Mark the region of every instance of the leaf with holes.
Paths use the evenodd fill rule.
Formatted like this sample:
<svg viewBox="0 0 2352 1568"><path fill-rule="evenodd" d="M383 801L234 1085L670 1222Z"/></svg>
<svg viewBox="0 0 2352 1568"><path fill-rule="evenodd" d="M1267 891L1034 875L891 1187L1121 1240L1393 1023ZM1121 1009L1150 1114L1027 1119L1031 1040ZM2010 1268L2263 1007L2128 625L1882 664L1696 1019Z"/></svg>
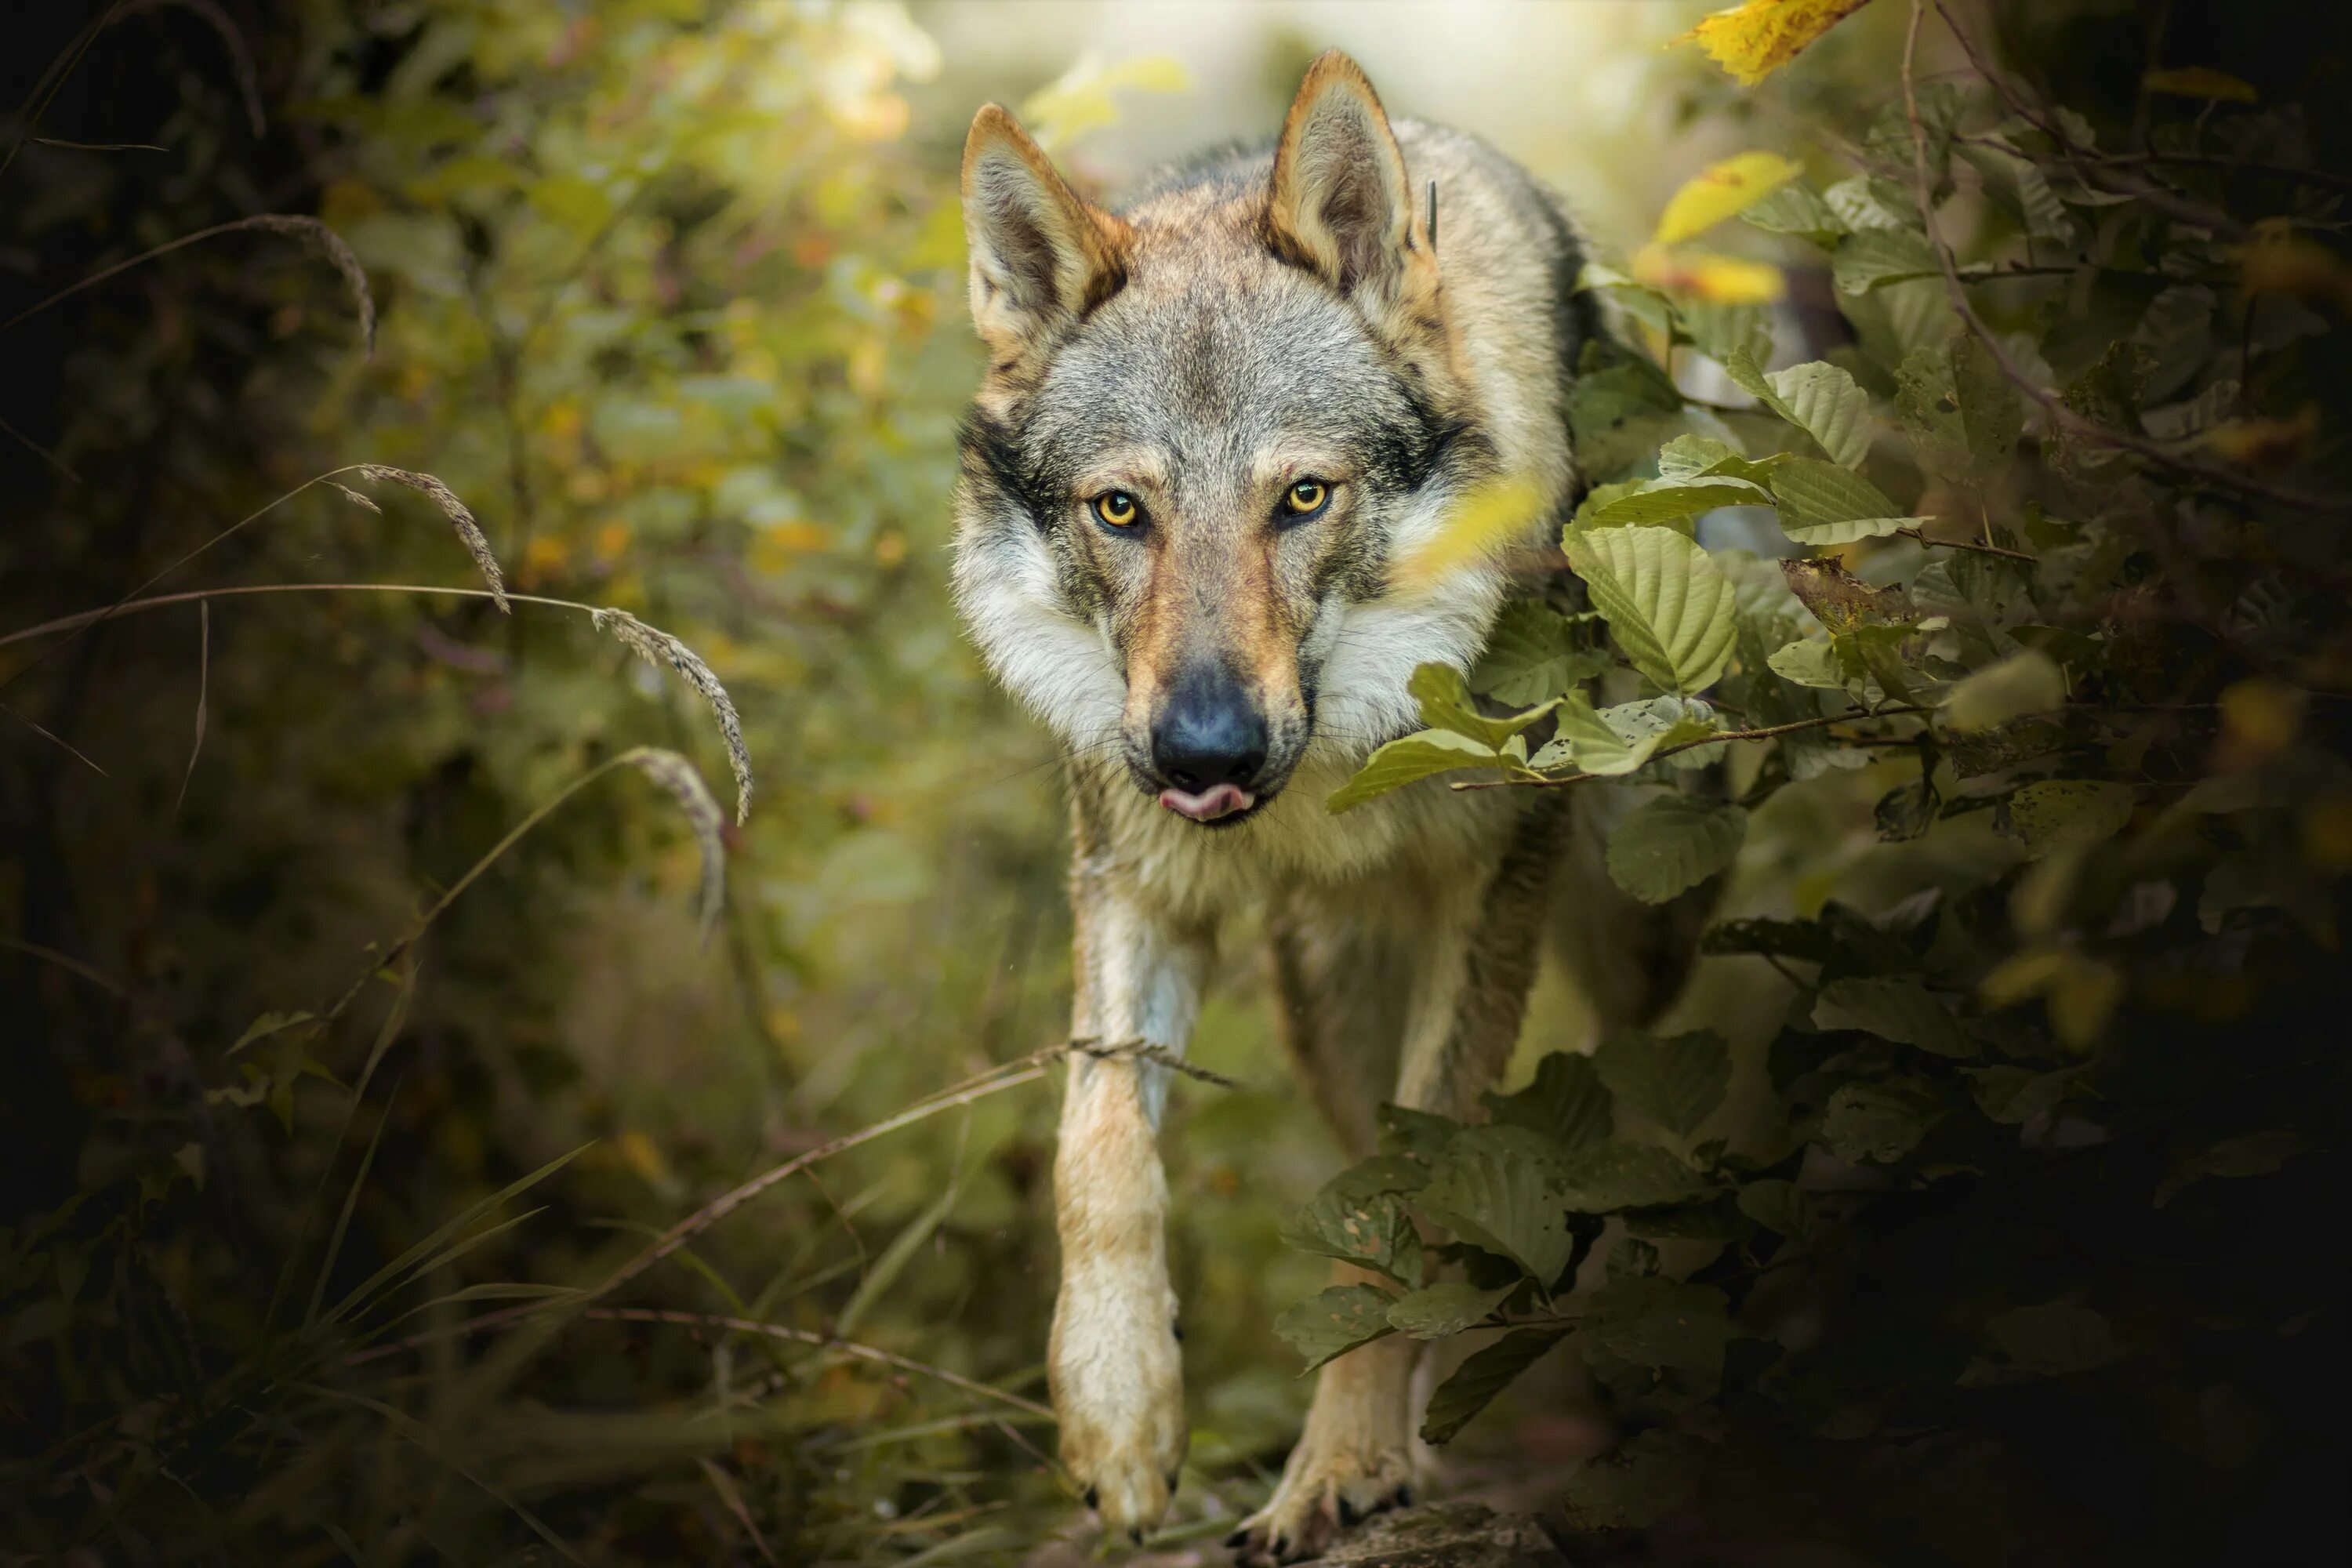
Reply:
<svg viewBox="0 0 2352 1568"><path fill-rule="evenodd" d="M1388 1314L1391 1324L1399 1331L1419 1340L1452 1336L1481 1324L1520 1286L1516 1282L1491 1289L1481 1289L1463 1281L1446 1281L1412 1292L1390 1307Z"/></svg>
<svg viewBox="0 0 2352 1568"><path fill-rule="evenodd" d="M1511 1383L1568 1333L1565 1330L1519 1329L1471 1354L1432 1394L1421 1430L1423 1440L1434 1445L1447 1442Z"/></svg>
<svg viewBox="0 0 2352 1568"><path fill-rule="evenodd" d="M1709 1029L1660 1037L1633 1029L1613 1035L1597 1050L1593 1058L1601 1079L1623 1107L1679 1136L1687 1137L1720 1106L1728 1085L1731 1067L1726 1040Z"/></svg>
<svg viewBox="0 0 2352 1568"><path fill-rule="evenodd" d="M2128 784L2106 781L2079 780L2047 780L2023 786L2008 799L2010 821L2025 841L2030 855L2039 859L2063 846L2096 843L2115 835L2129 821L2134 806L2134 793Z"/></svg>
<svg viewBox="0 0 2352 1568"><path fill-rule="evenodd" d="M1669 1151L1652 1145L1612 1141L1596 1144L1570 1158L1563 1173L1566 1188L1565 1206L1577 1213L1605 1214L1620 1210L1685 1203L1707 1195L1711 1190L1705 1179Z"/></svg>
<svg viewBox="0 0 2352 1568"><path fill-rule="evenodd" d="M1695 542L1669 529L1633 526L1570 532L1563 542L1572 567L1582 579L1617 643L1638 670L1664 690L1695 696L1720 674L1735 641L1735 595L1731 583Z"/></svg>
<svg viewBox="0 0 2352 1568"><path fill-rule="evenodd" d="M1286 1310L1276 1321L1276 1331L1307 1361L1303 1371L1313 1371L1353 1348L1395 1332L1386 1315L1397 1298L1386 1289L1366 1283L1328 1288Z"/></svg>
<svg viewBox="0 0 2352 1568"><path fill-rule="evenodd" d="M1282 1241L1297 1249L1351 1262L1386 1274L1409 1288L1420 1285L1423 1271L1423 1250L1417 1231L1396 1196L1389 1193L1360 1197L1327 1190L1303 1206L1281 1233Z"/></svg>
<svg viewBox="0 0 2352 1568"><path fill-rule="evenodd" d="M1495 1123L1528 1128L1571 1152L1606 1138L1612 1126L1612 1101L1590 1057L1567 1052L1552 1052L1539 1060L1533 1082L1508 1097L1489 1093L1484 1099Z"/></svg>
<svg viewBox="0 0 2352 1568"><path fill-rule="evenodd" d="M1684 795L1665 795L1650 801L1627 815L1609 834L1606 849L1607 868L1614 883L1648 904L1662 903L1726 869L1736 858L1746 835L1746 813L1739 805Z"/></svg>
<svg viewBox="0 0 2352 1568"><path fill-rule="evenodd" d="M1542 1286L1549 1288L1567 1263L1570 1249L1562 1206L1547 1190L1546 1177L1535 1161L1514 1157L1487 1140L1456 1140L1414 1201L1419 1208L1465 1243L1512 1259Z"/></svg>

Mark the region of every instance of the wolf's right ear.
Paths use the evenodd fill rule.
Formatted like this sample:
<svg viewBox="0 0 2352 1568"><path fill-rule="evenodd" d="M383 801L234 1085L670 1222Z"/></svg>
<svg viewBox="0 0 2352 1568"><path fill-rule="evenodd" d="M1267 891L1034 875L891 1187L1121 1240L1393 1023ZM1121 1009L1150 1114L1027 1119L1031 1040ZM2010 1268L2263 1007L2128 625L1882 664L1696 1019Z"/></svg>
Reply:
<svg viewBox="0 0 2352 1568"><path fill-rule="evenodd" d="M969 134L961 164L961 195L970 262L970 297L974 323L982 337L999 358L1013 359L1108 298L1124 282L1129 230L1122 220L1088 204L1070 188L1042 151L1005 110L992 102L978 111Z"/></svg>
<svg viewBox="0 0 2352 1568"><path fill-rule="evenodd" d="M1421 271L1433 274L1426 235L1414 209L1405 162L1380 100L1360 68L1347 55L1333 48L1312 62L1286 118L1274 160L1268 213L1272 238L1280 251L1312 267L1337 289L1371 307L1376 320L1391 312Z"/></svg>

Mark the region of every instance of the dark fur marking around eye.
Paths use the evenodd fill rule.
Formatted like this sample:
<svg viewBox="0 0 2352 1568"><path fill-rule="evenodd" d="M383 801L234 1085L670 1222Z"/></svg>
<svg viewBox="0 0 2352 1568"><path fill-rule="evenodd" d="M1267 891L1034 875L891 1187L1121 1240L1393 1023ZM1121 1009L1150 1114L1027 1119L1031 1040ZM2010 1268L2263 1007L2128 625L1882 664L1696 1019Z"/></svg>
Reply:
<svg viewBox="0 0 2352 1568"><path fill-rule="evenodd" d="M1045 479L1029 467L1012 429L1001 420L975 410L965 417L960 436L964 451L977 458L988 478L1001 493L1019 503L1040 531L1049 530L1060 510L1059 495Z"/></svg>

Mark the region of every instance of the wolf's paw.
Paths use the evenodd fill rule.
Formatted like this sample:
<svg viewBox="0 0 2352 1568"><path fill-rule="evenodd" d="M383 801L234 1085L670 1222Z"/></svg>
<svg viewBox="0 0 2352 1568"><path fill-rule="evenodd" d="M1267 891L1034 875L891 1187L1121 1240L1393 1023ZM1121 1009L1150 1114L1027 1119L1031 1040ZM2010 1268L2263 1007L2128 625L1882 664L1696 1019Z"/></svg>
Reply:
<svg viewBox="0 0 2352 1568"><path fill-rule="evenodd" d="M1314 1453L1303 1439L1270 1500L1225 1542L1244 1568L1295 1563L1321 1554L1342 1531L1377 1512L1411 1503L1411 1458L1405 1448L1360 1448L1344 1446Z"/></svg>
<svg viewBox="0 0 2352 1568"><path fill-rule="evenodd" d="M1174 1493L1189 1436L1181 1384L1181 1360L1169 1310L1157 1303L1139 1312L1120 1312L1099 1306L1084 1311L1066 1296L1057 1322L1050 1365L1063 1462L1112 1542L1137 1545L1160 1523Z"/></svg>

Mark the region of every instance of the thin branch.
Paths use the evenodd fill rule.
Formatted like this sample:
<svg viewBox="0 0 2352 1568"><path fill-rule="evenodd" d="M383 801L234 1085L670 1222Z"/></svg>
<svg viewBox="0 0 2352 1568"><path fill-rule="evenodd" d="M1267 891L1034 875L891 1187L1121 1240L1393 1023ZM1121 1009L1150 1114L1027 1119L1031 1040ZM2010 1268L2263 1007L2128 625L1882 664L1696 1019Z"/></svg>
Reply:
<svg viewBox="0 0 2352 1568"><path fill-rule="evenodd" d="M194 590L121 601L111 605L58 618L0 636L0 647L46 635L76 629L104 620L153 609L214 598L273 594L336 593L362 592L415 595L437 595L491 599L497 596L488 590L452 586L364 583L304 584L252 584ZM509 593L505 595L510 601L572 610L593 616L597 607L574 601L541 595Z"/></svg>
<svg viewBox="0 0 2352 1568"><path fill-rule="evenodd" d="M1925 713L1932 710L1926 705L1907 704L1885 707L1874 710L1855 710L1759 728L1722 731L1701 738L1660 748L1649 754L1653 762L1699 747L1731 742L1759 741L1838 723ZM1522 778L1453 782L1449 787L1456 791L1515 787L1559 787L1623 775L1582 773L1557 777Z"/></svg>
<svg viewBox="0 0 2352 1568"><path fill-rule="evenodd" d="M40 723L4 702L0 702L0 710L60 748L102 777L107 776L105 770L70 743Z"/></svg>
<svg viewBox="0 0 2352 1568"><path fill-rule="evenodd" d="M1936 216L1925 127L1919 112L1915 69L1917 38L1927 0L1913 0L1901 67L1905 105L1913 144L1915 189L1925 236L1937 260L1956 313L1983 345L2005 376L2045 411L2056 426L2084 439L2132 451L2206 483L2238 490L2303 510L2334 513L2352 511L2352 497L2326 496L2282 487L2190 460L2155 442L2108 428L2084 418L2027 374L1979 315L1970 300L1956 258L1940 233ZM1981 60L1941 0L1933 2L1969 55L2019 113L2041 125Z"/></svg>
<svg viewBox="0 0 2352 1568"><path fill-rule="evenodd" d="M1055 1415L1049 1406L940 1367L865 1344L801 1329L738 1317L647 1308L588 1308L582 1315L592 1320L625 1322L658 1323L751 1333L838 1352L850 1356L929 1377L975 1394L1003 1402L1028 1414L1051 1421Z"/></svg>
<svg viewBox="0 0 2352 1568"><path fill-rule="evenodd" d="M194 733L191 752L174 806L175 817L184 805L184 800L206 733L208 711L209 626L209 599L199 599L198 604L200 614L200 649L198 699L194 714Z"/></svg>
<svg viewBox="0 0 2352 1568"><path fill-rule="evenodd" d="M1967 551L2029 563L2037 562L2039 558L2030 553L1975 541L1940 539L1927 535L1918 528L1902 528L1894 531L1895 536L1906 538L1925 545Z"/></svg>
<svg viewBox="0 0 2352 1568"><path fill-rule="evenodd" d="M67 479L77 484L82 483L81 477L51 451L27 437L4 419L0 419L0 430L33 452Z"/></svg>

